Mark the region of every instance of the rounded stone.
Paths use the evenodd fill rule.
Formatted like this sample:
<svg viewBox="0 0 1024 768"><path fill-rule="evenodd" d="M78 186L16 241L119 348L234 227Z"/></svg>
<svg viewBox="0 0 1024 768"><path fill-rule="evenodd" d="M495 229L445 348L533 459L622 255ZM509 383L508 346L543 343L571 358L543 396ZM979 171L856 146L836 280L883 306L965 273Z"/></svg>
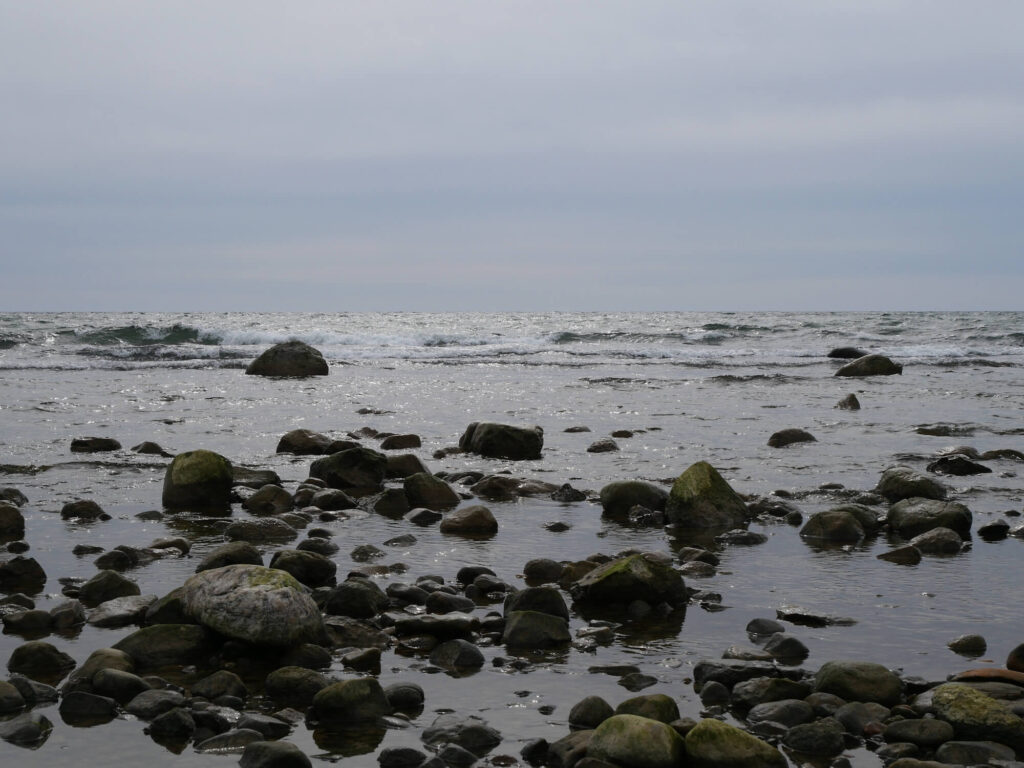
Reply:
<svg viewBox="0 0 1024 768"><path fill-rule="evenodd" d="M221 509L229 506L231 490L234 481L231 461L211 451L201 449L178 454L165 471L162 499L163 506L170 509Z"/></svg>

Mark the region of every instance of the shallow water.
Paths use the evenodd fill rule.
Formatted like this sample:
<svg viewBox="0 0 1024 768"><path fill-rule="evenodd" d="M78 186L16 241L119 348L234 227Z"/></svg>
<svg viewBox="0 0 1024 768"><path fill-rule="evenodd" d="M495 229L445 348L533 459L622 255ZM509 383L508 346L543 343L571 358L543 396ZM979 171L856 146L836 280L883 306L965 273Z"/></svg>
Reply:
<svg viewBox="0 0 1024 768"><path fill-rule="evenodd" d="M164 594L192 573L198 558L222 541L214 526L168 517L160 522L140 522L135 514L159 507L165 459L136 455L127 448L148 439L174 452L206 447L248 466L275 469L289 488L306 476L311 459L274 454L278 438L290 429L305 427L340 437L363 426L421 435L423 458L433 471L498 470L591 490L618 479L669 480L697 460L708 460L743 494L793 491L805 516L835 503L827 493L809 493L826 482L870 490L885 467L900 462L921 469L940 450L953 445L1023 449L1022 314L764 315L294 316L0 315L0 338L21 339L0 352L0 482L25 492L29 550L50 576L37 606L48 608L61 599L58 577L89 577L95 559L70 554L76 543L143 546L160 536L184 531L194 542L191 558L158 561L129 572L145 593ZM848 549L821 550L804 544L793 526L751 525L770 536L765 545L727 547L716 577L687 583L722 594L723 611L693 606L661 625L623 627L612 645L551 655L525 672L491 665L506 649L485 647L487 666L461 680L431 670L425 660L385 651L380 681L415 680L427 691L426 709L407 730L389 729L378 746L420 745L419 732L444 708L485 717L506 739L492 754L517 754L525 739L563 737L570 707L594 692L615 704L631 696L612 676L587 673L592 665L633 663L660 681L643 693L665 692L677 700L684 715L699 717L700 703L689 682L693 664L746 640L745 623L787 604L855 619L853 626L791 629L810 648L806 669L839 657L870 659L933 680L978 664L1000 663L1023 635L1015 595L1022 541L975 542L962 554L901 568L875 559L894 543L882 538ZM361 516L330 524L339 545L339 575L356 566L348 552L366 542L388 550L384 563L406 563L409 573L379 583L436 573L451 581L462 564L488 564L506 581L520 585L522 564L534 557L572 559L633 548L669 552L683 543L662 529L631 529L603 518L597 505L525 500L490 505L502 528L490 541L468 541L380 516ZM151 741L138 721L122 720L89 729L69 728L52 706L44 712L56 725L48 741L34 753L0 743L0 760L33 766L155 761L204 767L238 759L185 752L175 757ZM540 461L509 463L458 455L432 460L432 451L455 444L467 423L479 420L544 426L545 452ZM264 347L293 333L319 345L333 366L328 378L273 380L245 376L240 368ZM981 523L1021 510L1020 464L999 459L990 475L944 479ZM832 377L838 364L823 357L828 348L849 344L887 352L906 365L903 376L853 380ZM76 636L46 638L78 660L132 631L85 628ZM79 497L97 500L114 519L82 526L60 520L60 506ZM289 738L315 758L362 766L374 757L343 757L300 725ZM990 651L982 660L961 659L945 647L950 638L975 631L987 637ZM126 449L110 454L71 454L70 439L87 435L115 436ZM765 443L774 431L788 427L808 428L818 441L773 450ZM616 429L637 430L615 454L589 454L586 446ZM944 437L917 434L916 426L949 424L968 434ZM397 551L381 545L390 537L412 532L417 544ZM854 391L864 407L856 412L835 410L836 401ZM6 659L23 638L0 634L0 657ZM572 526L561 534L542 526L557 519ZM856 763L876 766L875 757L857 751ZM593 431L568 435L563 429L580 423ZM574 614L572 631L586 623Z"/></svg>

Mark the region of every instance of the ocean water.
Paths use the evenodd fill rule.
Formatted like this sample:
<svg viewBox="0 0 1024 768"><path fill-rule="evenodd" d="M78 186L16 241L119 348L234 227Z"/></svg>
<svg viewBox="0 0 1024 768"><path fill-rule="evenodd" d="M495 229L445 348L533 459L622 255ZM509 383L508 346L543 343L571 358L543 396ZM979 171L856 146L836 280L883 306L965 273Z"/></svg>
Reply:
<svg viewBox="0 0 1024 768"><path fill-rule="evenodd" d="M201 314L103 313L0 313L0 485L20 488L28 497L26 539L50 578L35 601L45 609L62 599L60 579L92 576L95 558L72 555L75 544L144 546L156 537L182 533L194 540L192 557L154 562L128 572L145 593L164 594L188 577L203 554L223 541L216 525L168 517L148 523L135 516L158 507L166 459L133 453L129 447L151 439L172 453L207 447L242 465L276 470L289 489L306 476L312 459L274 453L280 435L301 426L340 438L363 427L421 436L420 456L433 471L503 471L596 492L609 481L635 478L667 483L696 461L708 460L745 496L787 491L806 516L835 504L844 489L871 490L887 466L904 463L918 470L951 446L1024 450L1024 313L893 313ZM790 604L855 620L850 626L791 627L810 650L806 670L835 658L863 658L936 681L970 666L999 665L1024 636L1016 595L1022 540L974 541L963 553L903 568L875 558L899 542L882 537L839 550L813 547L799 539L798 528L781 522L750 524L769 538L765 545L716 547L722 563L714 578L688 580L689 585L721 595L721 606L695 603L668 621L622 625L610 645L535 658L525 669L493 661L510 655L502 646L483 648L488 664L469 678L438 673L422 658L385 651L380 682L415 681L427 691L425 711L406 728L390 728L370 750L321 742L301 724L289 738L317 761L366 766L380 747L414 745L439 710L481 715L505 737L491 755L516 755L527 739L562 737L571 705L593 692L615 704L633 695L612 676L587 672L594 665L633 663L659 681L643 692L671 694L685 716L700 717L701 705L689 682L695 662L747 642L746 622ZM533 557L572 559L633 548L671 553L687 543L669 530L630 528L602 517L599 505L525 499L489 505L500 522L499 534L485 542L457 539L404 521L366 515L330 524L339 545L339 576L357 565L348 554L359 544L376 544L409 569L403 576L377 577L381 586L431 572L452 581L462 564L489 564L507 583L522 584L522 566ZM0 761L30 765L99 764L113 760L205 767L238 759L186 751L176 756L151 741L131 717L88 729L69 727L50 706L53 733L35 752L0 743ZM458 454L433 459L434 452L454 444L472 420L541 425L546 433L542 459L506 463ZM974 513L975 527L999 518L1014 524L1023 507L1019 462L990 460L991 474L942 479ZM294 337L320 348L331 367L330 376L288 381L245 376L244 366L269 345ZM884 354L905 365L902 376L838 379L828 350L844 345ZM45 638L80 661L132 631L85 627L78 634ZM60 520L62 504L82 497L97 501L113 519L88 525ZM990 651L980 659L961 659L945 643L968 631L985 635ZM99 454L70 453L73 437L116 437L124 450ZM818 440L774 450L766 445L771 433L790 426L809 430ZM587 453L590 443L617 430L631 430L615 453ZM0 634L0 657L5 661L24 638ZM382 543L404 532L416 535L416 544L395 550ZM862 410L836 410L836 402L853 391ZM879 765L873 754L858 749L849 754L857 765ZM560 534L544 528L552 520L569 524ZM571 631L587 623L574 613ZM590 433L565 432L583 424Z"/></svg>

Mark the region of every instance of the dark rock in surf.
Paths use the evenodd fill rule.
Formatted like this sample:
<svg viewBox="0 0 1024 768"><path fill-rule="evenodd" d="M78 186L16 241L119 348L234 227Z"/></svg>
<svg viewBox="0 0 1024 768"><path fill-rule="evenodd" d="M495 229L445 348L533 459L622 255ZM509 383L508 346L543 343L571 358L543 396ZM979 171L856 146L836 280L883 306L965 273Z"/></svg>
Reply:
<svg viewBox="0 0 1024 768"><path fill-rule="evenodd" d="M123 447L116 439L104 437L85 437L72 439L70 450L77 453L86 453L109 452L119 450Z"/></svg>
<svg viewBox="0 0 1024 768"><path fill-rule="evenodd" d="M240 768L309 768L312 764L310 758L304 754L297 745L284 741L268 741L252 742L246 745L239 761Z"/></svg>
<svg viewBox="0 0 1024 768"><path fill-rule="evenodd" d="M403 482L403 489L410 508L424 508L436 510L444 510L458 505L461 499L446 481L424 472L411 475L405 478Z"/></svg>
<svg viewBox="0 0 1024 768"><path fill-rule="evenodd" d="M18 507L12 503L6 502L0 502L0 536L6 540L12 538L17 539L25 536L25 519L22 513Z"/></svg>
<svg viewBox="0 0 1024 768"><path fill-rule="evenodd" d="M838 347L829 351L826 357L833 359L844 359L855 360L869 355L871 353L852 347Z"/></svg>
<svg viewBox="0 0 1024 768"><path fill-rule="evenodd" d="M702 461L692 465L677 478L672 487L665 509L669 523L686 528L731 528L740 527L748 520L748 510L743 500L710 464Z"/></svg>
<svg viewBox="0 0 1024 768"><path fill-rule="evenodd" d="M295 429L284 434L280 439L276 448L276 453L288 453L296 455L325 455L332 442L332 439L320 433L307 429Z"/></svg>
<svg viewBox="0 0 1024 768"><path fill-rule="evenodd" d="M464 451L479 454L486 457L514 460L540 459L543 445L543 430L540 426L526 427L519 427L494 423L473 422L469 424L459 441L459 448Z"/></svg>
<svg viewBox="0 0 1024 768"><path fill-rule="evenodd" d="M603 438L594 442L586 449L588 453L597 453L616 452L620 450L618 444L612 438Z"/></svg>
<svg viewBox="0 0 1024 768"><path fill-rule="evenodd" d="M440 531L444 533L473 536L478 535L492 535L498 531L498 523L490 509L481 505L473 505L456 510L445 517L440 524Z"/></svg>
<svg viewBox="0 0 1024 768"><path fill-rule="evenodd" d="M775 432L771 435L768 441L768 446L778 448L801 442L815 442L816 438L811 434L803 429L795 428L789 428Z"/></svg>
<svg viewBox="0 0 1024 768"><path fill-rule="evenodd" d="M664 511L669 497L668 491L661 487L644 481L636 480L632 481L618 481L607 484L600 490L600 499L604 513L614 517L625 517L633 507L639 505L655 511Z"/></svg>
<svg viewBox="0 0 1024 768"><path fill-rule="evenodd" d="M381 450L407 450L421 447L422 443L421 438L415 434L395 434L388 436L381 441L380 446Z"/></svg>
<svg viewBox="0 0 1024 768"><path fill-rule="evenodd" d="M835 407L836 409L856 411L861 409L861 405L855 394L850 393L838 402Z"/></svg>
<svg viewBox="0 0 1024 768"><path fill-rule="evenodd" d="M963 455L950 455L941 457L927 465L927 471L935 473L956 476L965 476L992 472L991 468L971 460Z"/></svg>
<svg viewBox="0 0 1024 768"><path fill-rule="evenodd" d="M934 479L921 474L906 466L894 466L884 470L876 487L875 491L891 502L914 498L941 500L947 497L947 488Z"/></svg>
<svg viewBox="0 0 1024 768"><path fill-rule="evenodd" d="M369 448L358 447L344 450L316 460L311 465L309 473L311 477L323 480L329 487L343 490L351 488L379 488L386 477L388 461L384 455Z"/></svg>
<svg viewBox="0 0 1024 768"><path fill-rule="evenodd" d="M167 451L158 444L151 441L145 441L132 447L131 450L136 453L146 455L155 455L167 458L173 458L173 454Z"/></svg>
<svg viewBox="0 0 1024 768"><path fill-rule="evenodd" d="M162 504L169 509L223 509L229 507L234 479L231 462L224 457L211 451L201 449L180 454L172 460L165 473L162 495Z"/></svg>
<svg viewBox="0 0 1024 768"><path fill-rule="evenodd" d="M687 598L683 578L675 569L655 559L636 554L600 565L579 579L569 590L575 602L595 607L619 608L638 599L654 606L664 602L673 607L685 604Z"/></svg>
<svg viewBox="0 0 1024 768"><path fill-rule="evenodd" d="M62 519L69 520L74 520L91 521L101 519L109 519L104 510L94 501L90 500L80 499L66 504L62 507L61 514Z"/></svg>
<svg viewBox="0 0 1024 768"><path fill-rule="evenodd" d="M870 354L852 361L842 367L833 375L843 377L861 377L885 375L898 375L903 373L903 366L893 362L890 358L876 354Z"/></svg>
<svg viewBox="0 0 1024 768"><path fill-rule="evenodd" d="M293 340L275 345L261 353L246 369L246 374L274 377L303 377L328 374L329 367L321 352L306 343L297 340Z"/></svg>
<svg viewBox="0 0 1024 768"><path fill-rule="evenodd" d="M888 521L889 528L906 539L910 539L934 528L943 527L952 529L964 539L969 536L972 523L972 514L966 506L957 502L949 502L924 498L908 498L893 505L889 510Z"/></svg>

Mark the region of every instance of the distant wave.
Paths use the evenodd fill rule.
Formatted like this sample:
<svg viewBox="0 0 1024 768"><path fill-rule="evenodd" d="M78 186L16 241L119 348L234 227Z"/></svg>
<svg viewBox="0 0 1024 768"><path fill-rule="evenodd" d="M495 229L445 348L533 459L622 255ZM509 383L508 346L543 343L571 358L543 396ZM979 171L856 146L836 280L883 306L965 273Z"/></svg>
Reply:
<svg viewBox="0 0 1024 768"><path fill-rule="evenodd" d="M152 326L143 326L131 325L85 331L61 331L60 335L66 340L71 340L79 343L99 346L114 345L125 345L132 346L162 344L166 345L187 344L218 344L220 340L217 336L187 325L175 324L168 327Z"/></svg>
<svg viewBox="0 0 1024 768"><path fill-rule="evenodd" d="M558 345L587 343L592 344L601 344L611 342L621 342L637 344L656 344L668 342L691 344L695 343L712 344L726 340L729 336L702 328L694 330L679 332L653 333L624 331L594 332L583 332L563 331L552 334L549 338L550 342Z"/></svg>

